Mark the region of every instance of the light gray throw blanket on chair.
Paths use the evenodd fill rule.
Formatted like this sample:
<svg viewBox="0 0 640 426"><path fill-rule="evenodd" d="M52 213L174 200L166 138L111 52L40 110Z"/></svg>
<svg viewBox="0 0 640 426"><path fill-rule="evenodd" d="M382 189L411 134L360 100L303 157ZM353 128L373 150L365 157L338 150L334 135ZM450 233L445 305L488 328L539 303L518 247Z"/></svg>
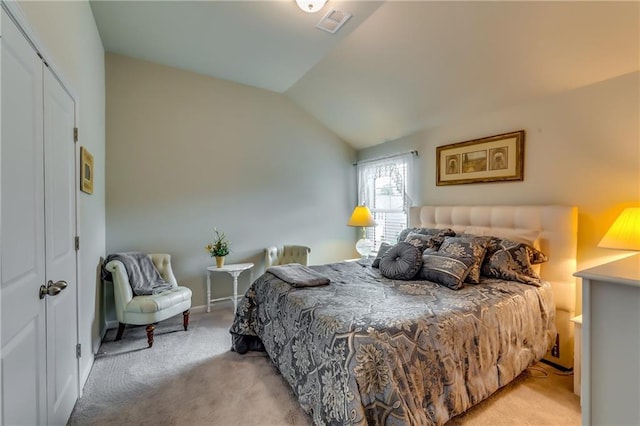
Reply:
<svg viewBox="0 0 640 426"><path fill-rule="evenodd" d="M294 263L269 267L266 271L295 287L309 287L326 285L330 283L330 279L327 277L301 264Z"/></svg>
<svg viewBox="0 0 640 426"><path fill-rule="evenodd" d="M162 277L152 261L149 255L139 252L123 252L109 255L105 261L104 266L112 260L117 260L123 263L126 270L133 293L137 296L142 295L146 295L157 294L163 291L173 288L172 284L166 282ZM107 271L103 269L103 279L111 281L111 274Z"/></svg>

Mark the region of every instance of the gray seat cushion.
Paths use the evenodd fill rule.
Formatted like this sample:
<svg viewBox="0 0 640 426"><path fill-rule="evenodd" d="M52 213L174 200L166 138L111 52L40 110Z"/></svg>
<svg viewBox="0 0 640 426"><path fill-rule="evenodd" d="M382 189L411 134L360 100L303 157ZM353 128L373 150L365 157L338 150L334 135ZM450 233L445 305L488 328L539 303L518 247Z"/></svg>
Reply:
<svg viewBox="0 0 640 426"><path fill-rule="evenodd" d="M406 242L400 242L389 249L381 258L379 268L382 275L390 279L409 280L413 278L420 269L422 262L422 250Z"/></svg>

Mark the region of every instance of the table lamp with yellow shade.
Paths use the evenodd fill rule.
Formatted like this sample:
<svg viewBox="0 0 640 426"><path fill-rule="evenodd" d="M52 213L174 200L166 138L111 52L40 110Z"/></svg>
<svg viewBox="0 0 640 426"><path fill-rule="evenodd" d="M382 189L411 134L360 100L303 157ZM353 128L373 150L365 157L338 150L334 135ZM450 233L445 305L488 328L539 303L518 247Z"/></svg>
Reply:
<svg viewBox="0 0 640 426"><path fill-rule="evenodd" d="M597 247L623 250L627 250L640 251L640 207L635 208L625 208L617 218L599 243Z"/></svg>
<svg viewBox="0 0 640 426"><path fill-rule="evenodd" d="M376 224L374 219L368 207L364 205L356 206L348 222L347 226L362 227L362 238L357 241L356 246L356 250L362 257L366 259L373 249L373 242L367 239L366 238L366 227L375 226Z"/></svg>

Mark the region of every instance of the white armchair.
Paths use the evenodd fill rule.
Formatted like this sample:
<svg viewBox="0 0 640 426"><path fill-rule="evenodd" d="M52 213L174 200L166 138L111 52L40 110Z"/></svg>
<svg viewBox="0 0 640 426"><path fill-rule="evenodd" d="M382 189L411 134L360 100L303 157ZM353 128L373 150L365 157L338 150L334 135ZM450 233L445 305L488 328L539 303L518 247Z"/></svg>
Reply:
<svg viewBox="0 0 640 426"><path fill-rule="evenodd" d="M308 263L309 254L311 250L309 247L298 245L286 245L282 247L272 246L265 249L265 269L271 266L293 263L298 263L306 266Z"/></svg>
<svg viewBox="0 0 640 426"><path fill-rule="evenodd" d="M182 313L184 331L188 329L192 292L190 288L178 286L177 282L172 270L169 254L149 254L153 263L165 281L172 285L171 289L158 294L134 296L124 264L117 260L113 260L105 265L105 269L111 273L114 287L115 308L119 325L116 341L121 339L126 324L137 325L147 325L146 330L147 334L148 346L152 348L153 340L154 324Z"/></svg>

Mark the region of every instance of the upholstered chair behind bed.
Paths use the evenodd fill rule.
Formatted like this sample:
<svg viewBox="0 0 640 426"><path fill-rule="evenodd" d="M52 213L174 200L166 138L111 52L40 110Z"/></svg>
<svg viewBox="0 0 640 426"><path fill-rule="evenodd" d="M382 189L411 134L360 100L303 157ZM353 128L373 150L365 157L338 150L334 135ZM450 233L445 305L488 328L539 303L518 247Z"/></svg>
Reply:
<svg viewBox="0 0 640 426"><path fill-rule="evenodd" d="M304 265L308 265L308 260L311 249L307 246L295 245L285 245L281 247L272 246L265 249L265 269L271 266L293 263L298 263Z"/></svg>
<svg viewBox="0 0 640 426"><path fill-rule="evenodd" d="M173 287L158 294L135 296L132 290L124 264L118 260L112 260L105 265L105 269L112 274L116 313L119 324L116 340L121 340L126 324L137 325L146 325L148 346L152 348L153 340L154 324L182 313L184 331L188 328L192 291L186 287L178 286L177 282L172 270L169 254L149 254L153 263L164 280Z"/></svg>

